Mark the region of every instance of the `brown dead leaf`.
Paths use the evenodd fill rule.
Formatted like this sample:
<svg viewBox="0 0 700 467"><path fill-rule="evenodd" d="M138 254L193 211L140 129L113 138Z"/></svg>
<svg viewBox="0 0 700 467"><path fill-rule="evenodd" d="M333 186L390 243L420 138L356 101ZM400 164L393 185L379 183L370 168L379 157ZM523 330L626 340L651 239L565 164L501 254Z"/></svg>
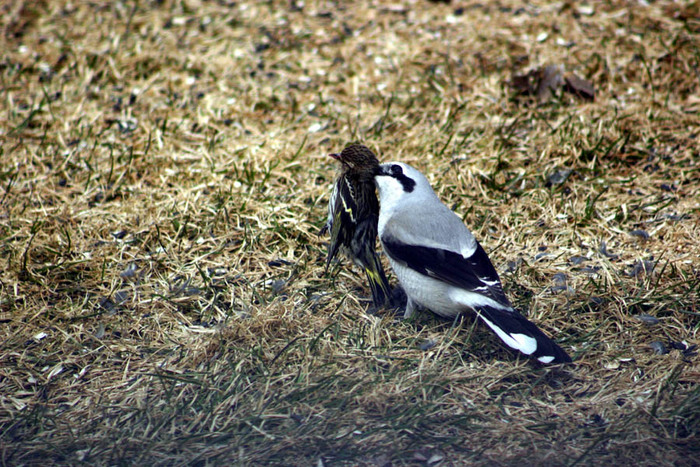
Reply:
<svg viewBox="0 0 700 467"><path fill-rule="evenodd" d="M513 74L509 83L510 87L516 94L521 95L532 95L537 86L536 79L536 74L535 70L530 72L525 74Z"/></svg>
<svg viewBox="0 0 700 467"><path fill-rule="evenodd" d="M588 81L579 77L573 73L564 74L564 65L548 65L544 67L534 69L524 74L512 74L509 84L512 90L518 95L535 95L539 103L543 103L549 101L557 91L563 88L564 91L575 95L580 98L587 100L594 100L595 91L593 85Z"/></svg>
<svg viewBox="0 0 700 467"><path fill-rule="evenodd" d="M577 96L583 99L593 101L595 96L595 90L592 83L584 79L579 77L573 73L568 73L564 78L565 83L564 86L564 90Z"/></svg>
<svg viewBox="0 0 700 467"><path fill-rule="evenodd" d="M563 66L559 65L549 65L539 71L540 77L536 93L538 101L542 103L550 100L553 95L553 93L560 89L564 83L563 74Z"/></svg>

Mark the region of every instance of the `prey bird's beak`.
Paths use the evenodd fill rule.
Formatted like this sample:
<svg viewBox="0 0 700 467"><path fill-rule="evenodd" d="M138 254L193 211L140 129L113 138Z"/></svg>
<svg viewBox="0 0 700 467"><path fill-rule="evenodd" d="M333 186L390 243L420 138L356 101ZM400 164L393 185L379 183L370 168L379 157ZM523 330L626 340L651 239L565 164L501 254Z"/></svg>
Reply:
<svg viewBox="0 0 700 467"><path fill-rule="evenodd" d="M334 159L340 161L341 161L341 159L340 154L334 153L330 153L329 156Z"/></svg>

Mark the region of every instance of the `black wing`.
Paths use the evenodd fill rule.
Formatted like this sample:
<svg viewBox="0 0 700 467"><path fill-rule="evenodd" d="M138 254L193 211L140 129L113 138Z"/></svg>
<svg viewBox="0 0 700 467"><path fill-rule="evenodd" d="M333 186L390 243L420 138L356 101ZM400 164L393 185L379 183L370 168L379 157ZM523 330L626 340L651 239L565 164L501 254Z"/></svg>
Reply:
<svg viewBox="0 0 700 467"><path fill-rule="evenodd" d="M476 249L472 255L466 258L459 253L443 249L407 244L403 243L389 235L384 235L381 240L387 254L393 259L405 264L412 269L427 276L438 279L458 287L484 295L505 306L511 306L503 291L498 274L480 243L476 242Z"/></svg>
<svg viewBox="0 0 700 467"><path fill-rule="evenodd" d="M505 308L483 305L475 309L481 319L510 347L520 351L545 363L563 363L572 361L563 350L532 323L513 308L504 293L497 273L484 250L477 242L475 252L467 259L460 254L449 250L406 244L386 235L381 238L385 251L393 260L398 261L420 273L470 291L484 295L494 300ZM535 340L535 346L531 347L517 340L518 335L526 336Z"/></svg>

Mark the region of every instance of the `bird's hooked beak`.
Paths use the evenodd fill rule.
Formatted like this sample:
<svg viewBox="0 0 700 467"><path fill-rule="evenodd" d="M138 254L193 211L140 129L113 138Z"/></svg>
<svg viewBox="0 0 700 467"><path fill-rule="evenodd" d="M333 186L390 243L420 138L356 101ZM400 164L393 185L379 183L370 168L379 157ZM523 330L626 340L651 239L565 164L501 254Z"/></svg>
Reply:
<svg viewBox="0 0 700 467"><path fill-rule="evenodd" d="M374 176L385 176L390 175L390 174L384 166L380 165L374 169Z"/></svg>

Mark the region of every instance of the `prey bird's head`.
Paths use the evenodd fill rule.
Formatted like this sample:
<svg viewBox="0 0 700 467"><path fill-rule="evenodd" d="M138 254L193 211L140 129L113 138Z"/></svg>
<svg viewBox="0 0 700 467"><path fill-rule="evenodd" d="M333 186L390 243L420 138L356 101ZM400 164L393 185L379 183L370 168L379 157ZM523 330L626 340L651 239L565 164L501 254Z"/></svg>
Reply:
<svg viewBox="0 0 700 467"><path fill-rule="evenodd" d="M399 162L391 162L380 165L375 177L375 182L379 191L379 195L380 203L384 206L392 204L436 196L425 176L415 168L407 164Z"/></svg>
<svg viewBox="0 0 700 467"><path fill-rule="evenodd" d="M344 148L342 152L338 154L334 153L328 155L342 163L342 171L347 172L353 172L357 174L364 174L371 178L374 176L379 167L379 163L374 153L366 146L359 144L350 144Z"/></svg>

